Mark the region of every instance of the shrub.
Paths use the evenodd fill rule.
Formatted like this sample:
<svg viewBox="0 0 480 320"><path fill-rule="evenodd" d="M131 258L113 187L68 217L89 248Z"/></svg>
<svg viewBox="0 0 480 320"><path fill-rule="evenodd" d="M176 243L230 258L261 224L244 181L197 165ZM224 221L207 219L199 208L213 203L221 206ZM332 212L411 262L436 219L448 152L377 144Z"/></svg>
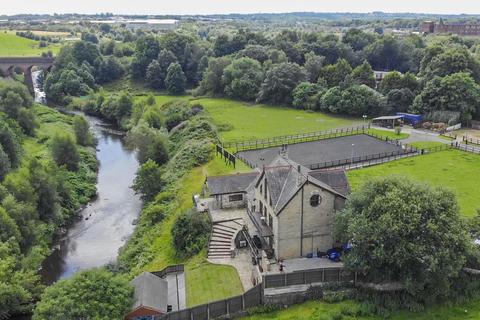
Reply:
<svg viewBox="0 0 480 320"><path fill-rule="evenodd" d="M173 245L178 255L185 257L190 257L196 254L206 247L211 229L210 222L206 214L201 214L191 210L180 215L175 222L172 229Z"/></svg>
<svg viewBox="0 0 480 320"><path fill-rule="evenodd" d="M66 166L67 169L71 171L77 171L79 166L80 156L76 146L72 138L68 135L58 135L53 137L51 144L52 155L55 162L60 166Z"/></svg>

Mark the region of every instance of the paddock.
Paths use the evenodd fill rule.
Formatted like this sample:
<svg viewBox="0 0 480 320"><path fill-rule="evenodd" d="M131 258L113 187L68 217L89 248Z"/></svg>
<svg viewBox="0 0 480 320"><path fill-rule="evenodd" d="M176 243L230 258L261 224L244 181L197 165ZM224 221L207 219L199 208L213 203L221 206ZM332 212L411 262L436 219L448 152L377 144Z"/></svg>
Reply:
<svg viewBox="0 0 480 320"><path fill-rule="evenodd" d="M359 157L364 158L384 154L400 154L403 150L401 145L391 141L389 142L364 134L347 136L293 144L288 145L286 152L289 158L302 165L308 167L320 163L342 160L346 160ZM255 167L261 168L262 166L267 165L281 152L282 146L272 147L238 152L236 156Z"/></svg>

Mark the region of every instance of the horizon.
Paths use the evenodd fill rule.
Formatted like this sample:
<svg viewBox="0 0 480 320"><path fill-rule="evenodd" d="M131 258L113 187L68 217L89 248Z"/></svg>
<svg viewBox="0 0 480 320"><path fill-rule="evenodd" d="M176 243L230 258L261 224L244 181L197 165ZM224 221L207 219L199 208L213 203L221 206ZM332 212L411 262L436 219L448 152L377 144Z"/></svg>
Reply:
<svg viewBox="0 0 480 320"><path fill-rule="evenodd" d="M294 3L287 1L264 0L260 2L253 0L245 0L241 2L227 1L220 2L212 0L199 1L191 0L179 0L174 3L161 1L139 0L133 2L125 0L105 0L100 2L93 0L85 0L80 3L71 1L45 0L41 2L34 0L19 0L4 6L2 14L7 16L25 14L80 14L91 15L105 13L112 13L116 15L204 15L257 14L308 13L351 13L364 14L378 12L393 14L455 15L480 15L480 1L464 0L454 2L440 3L431 0L420 2L413 0L406 0L401 2L391 1L380 2L376 0L357 1L353 0L345 0L332 3L325 3L321 1L301 0Z"/></svg>

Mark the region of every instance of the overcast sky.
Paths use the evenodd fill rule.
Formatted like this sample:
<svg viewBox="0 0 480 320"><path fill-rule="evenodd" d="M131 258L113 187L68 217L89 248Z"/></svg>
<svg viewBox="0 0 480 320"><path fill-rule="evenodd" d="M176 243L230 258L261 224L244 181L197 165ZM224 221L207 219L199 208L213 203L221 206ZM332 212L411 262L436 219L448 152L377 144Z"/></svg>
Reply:
<svg viewBox="0 0 480 320"><path fill-rule="evenodd" d="M463 13L480 14L480 0L326 0L199 0L0 0L0 14L37 13L91 13L112 12L118 14L201 14L222 13L294 12L312 11L317 12L370 12L374 11L395 12L440 13L458 14Z"/></svg>

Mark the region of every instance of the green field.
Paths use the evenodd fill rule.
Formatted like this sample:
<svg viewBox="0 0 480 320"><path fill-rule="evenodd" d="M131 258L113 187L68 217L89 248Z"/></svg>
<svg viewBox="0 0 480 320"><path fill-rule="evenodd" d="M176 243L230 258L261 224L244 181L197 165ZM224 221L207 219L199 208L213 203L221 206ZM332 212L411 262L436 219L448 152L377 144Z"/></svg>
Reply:
<svg viewBox="0 0 480 320"><path fill-rule="evenodd" d="M174 100L187 100L192 103L198 103L204 106L213 119L215 123L219 128L221 138L226 142L248 140L265 138L284 135L329 130L329 129L350 127L365 124L361 119L341 117L334 116L318 112L314 112L278 106L274 106L262 104L251 104L244 102L230 99L220 98L195 98L188 95L180 96L160 95L156 94L155 99L157 104L161 105ZM409 136L403 132L399 137L392 132L372 129L372 132L379 133L386 135L393 139L403 139ZM136 94L135 100L145 99L147 95L141 94ZM114 92L118 85L112 88L106 87L107 91Z"/></svg>
<svg viewBox="0 0 480 320"><path fill-rule="evenodd" d="M359 186L370 177L380 177L393 174L405 175L425 182L450 188L456 193L459 202L461 214L467 217L472 217L480 207L480 198L478 195L478 181L480 181L480 156L475 154L454 150L448 150L415 157L402 159L387 163L362 169L354 170L348 172L348 176L350 184L353 190L358 190ZM432 146L432 144L421 143L426 146Z"/></svg>
<svg viewBox="0 0 480 320"><path fill-rule="evenodd" d="M41 42L17 36L14 33L1 31L0 34L0 57L9 57L16 56L14 57L29 56L40 56L44 52L52 51L55 55L60 49L60 45L50 45L44 48L39 48L39 43Z"/></svg>
<svg viewBox="0 0 480 320"><path fill-rule="evenodd" d="M360 307L351 301L330 304L325 302L311 301L300 305L293 306L285 310L269 313L267 313L241 318L243 320L258 320L262 319L283 320L330 320L334 319L349 320L380 320L386 318L379 316L363 316ZM456 305L445 305L432 307L424 311L416 313L410 312L400 312L387 318L390 320L457 320L463 319L467 320L480 319L480 300L476 299L467 303Z"/></svg>
<svg viewBox="0 0 480 320"><path fill-rule="evenodd" d="M230 141L247 140L299 133L319 131L343 127L349 127L363 123L358 119L351 119L332 116L317 112L310 112L283 107L277 107L260 104L250 105L243 102L226 99L215 99L204 98L197 101L203 105L213 118L215 123L222 127L229 127L230 130L221 132L221 137L226 141Z"/></svg>

